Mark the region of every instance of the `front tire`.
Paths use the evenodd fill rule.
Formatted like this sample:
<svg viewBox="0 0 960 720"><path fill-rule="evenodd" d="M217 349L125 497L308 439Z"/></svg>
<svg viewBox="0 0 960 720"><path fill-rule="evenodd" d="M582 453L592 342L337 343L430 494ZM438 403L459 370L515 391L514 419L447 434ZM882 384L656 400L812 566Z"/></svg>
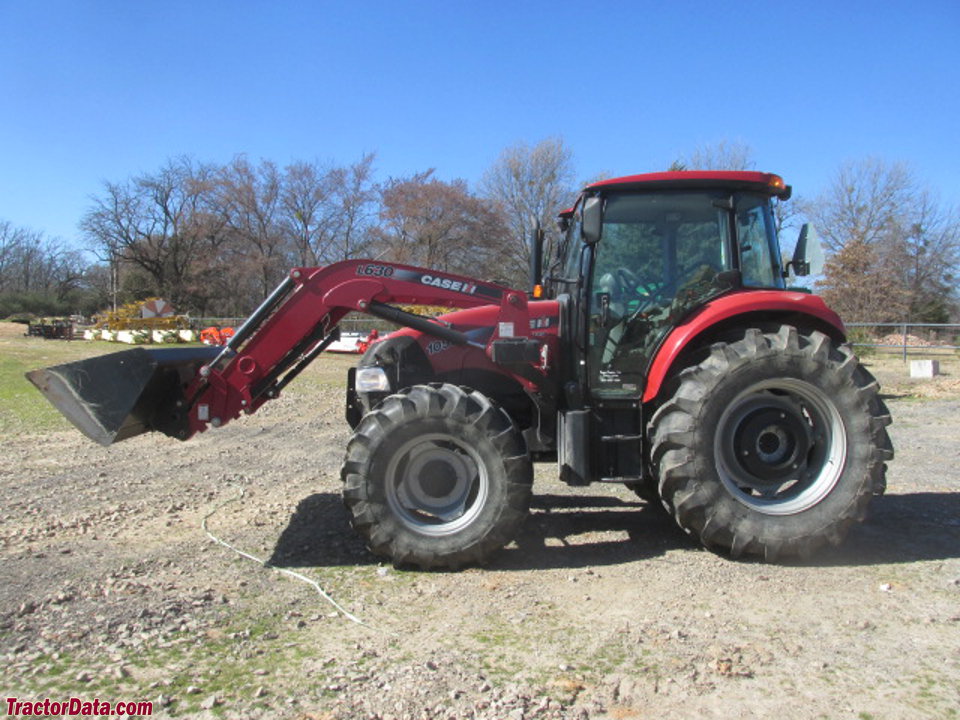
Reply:
<svg viewBox="0 0 960 720"><path fill-rule="evenodd" d="M657 410L651 421L652 457L663 502L680 526L710 549L736 556L756 556L770 561L791 557L807 557L826 545L839 545L851 525L863 519L871 497L884 491L886 461L894 455L886 429L891 417L877 393L878 385L847 347L836 346L825 334L784 325L766 333L753 327L736 340L712 345L707 359L679 373L675 394Z"/></svg>
<svg viewBox="0 0 960 720"><path fill-rule="evenodd" d="M486 561L490 554L511 542L528 512L532 485L532 465L521 435L507 414L480 393L448 384L419 385L389 397L362 419L348 445L342 472L344 501L350 513L352 525L375 554L391 559L396 565L413 565L425 569L440 567L451 569Z"/></svg>

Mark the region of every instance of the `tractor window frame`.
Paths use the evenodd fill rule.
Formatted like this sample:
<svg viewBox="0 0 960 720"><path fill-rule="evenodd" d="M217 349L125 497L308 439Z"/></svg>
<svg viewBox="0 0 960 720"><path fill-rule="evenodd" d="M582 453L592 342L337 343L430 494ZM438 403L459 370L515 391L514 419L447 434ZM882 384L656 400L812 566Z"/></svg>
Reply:
<svg viewBox="0 0 960 720"><path fill-rule="evenodd" d="M583 270L582 265L584 244L582 240L582 215L583 203L581 198L577 202L566 233L561 260L561 271L564 279L579 281L583 276Z"/></svg>
<svg viewBox="0 0 960 720"><path fill-rule="evenodd" d="M782 271L782 263L774 216L770 196L762 193L740 193L737 198L735 216L733 220L736 252L743 287L757 289L786 289L785 280Z"/></svg>

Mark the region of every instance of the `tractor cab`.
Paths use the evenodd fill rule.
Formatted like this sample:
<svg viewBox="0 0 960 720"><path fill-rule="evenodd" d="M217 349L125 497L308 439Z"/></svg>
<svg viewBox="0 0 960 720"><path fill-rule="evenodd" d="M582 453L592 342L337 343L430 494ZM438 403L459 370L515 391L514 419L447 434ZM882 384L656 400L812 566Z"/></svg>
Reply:
<svg viewBox="0 0 960 720"><path fill-rule="evenodd" d="M689 314L720 295L745 288L785 289L771 199L789 197L789 189L778 176L754 172L672 172L633 176L600 182L588 187L561 223L565 231L549 278L550 294L563 299L568 306L582 356L580 384L592 399L641 398L648 367L661 341Z"/></svg>
<svg viewBox="0 0 960 720"><path fill-rule="evenodd" d="M566 344L565 404L558 440L561 471L568 483L577 484L598 480L634 482L647 474L643 454L645 418L644 400L651 368L668 336L705 306L724 295L756 289L782 291L785 286L772 203L775 198L788 199L790 191L779 176L756 172L667 172L626 177L595 183L584 190L573 209L564 213L560 224L564 233L547 279L547 294L559 300L570 342ZM575 446L592 448L589 454L573 452Z"/></svg>

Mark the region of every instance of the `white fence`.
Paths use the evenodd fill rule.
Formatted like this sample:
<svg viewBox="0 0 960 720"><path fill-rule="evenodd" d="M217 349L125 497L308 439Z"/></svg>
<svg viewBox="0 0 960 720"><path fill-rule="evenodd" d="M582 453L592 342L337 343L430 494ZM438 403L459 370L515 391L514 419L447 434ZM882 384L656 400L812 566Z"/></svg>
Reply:
<svg viewBox="0 0 960 720"><path fill-rule="evenodd" d="M342 333L357 333L365 335L375 328L380 332L384 332L396 329L397 326L374 317L358 313L350 313L339 323ZM198 330L212 326L239 328L247 318L241 317L195 317L190 319L190 326Z"/></svg>

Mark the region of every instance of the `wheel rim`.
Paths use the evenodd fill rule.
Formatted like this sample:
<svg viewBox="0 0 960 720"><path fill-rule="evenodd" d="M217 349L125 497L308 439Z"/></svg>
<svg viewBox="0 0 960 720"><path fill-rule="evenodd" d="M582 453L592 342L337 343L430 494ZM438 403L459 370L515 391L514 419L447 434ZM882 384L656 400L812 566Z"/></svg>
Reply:
<svg viewBox="0 0 960 720"><path fill-rule="evenodd" d="M714 456L718 473L724 486L732 496L748 507L768 515L787 515L802 512L821 502L832 490L842 474L846 457L846 435L844 423L835 405L824 391L802 380L783 378L757 383L739 394L720 417L715 437Z"/></svg>
<svg viewBox="0 0 960 720"><path fill-rule="evenodd" d="M456 533L471 523L484 507L489 490L489 481L485 467L475 450L451 435L438 433L418 437L404 444L391 460L386 473L386 495L389 506L405 526L422 534L440 536Z"/></svg>

